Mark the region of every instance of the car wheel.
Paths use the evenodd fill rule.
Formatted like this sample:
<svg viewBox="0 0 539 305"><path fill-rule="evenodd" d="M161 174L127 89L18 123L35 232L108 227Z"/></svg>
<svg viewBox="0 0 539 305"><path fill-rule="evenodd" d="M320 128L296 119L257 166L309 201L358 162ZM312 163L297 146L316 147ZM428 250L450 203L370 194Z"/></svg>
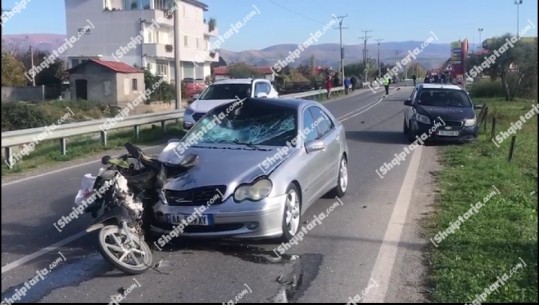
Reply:
<svg viewBox="0 0 539 305"><path fill-rule="evenodd" d="M345 157L346 156L342 156L340 163L338 176L337 179L337 186L333 189L331 193L331 197L336 197L340 198L344 196L346 193L348 186L348 176L347 161Z"/></svg>
<svg viewBox="0 0 539 305"><path fill-rule="evenodd" d="M292 184L288 187L286 194L286 198L282 226L283 233L281 237L281 241L287 242L291 240L296 234L299 230L299 228L301 221L301 201L300 194L296 185Z"/></svg>
<svg viewBox="0 0 539 305"><path fill-rule="evenodd" d="M408 130L408 134L407 132L409 142L411 143L415 141L416 139L415 137L416 133L412 125L411 124Z"/></svg>
<svg viewBox="0 0 539 305"><path fill-rule="evenodd" d="M409 129L406 123L406 118L403 122L403 133L406 135L408 135Z"/></svg>

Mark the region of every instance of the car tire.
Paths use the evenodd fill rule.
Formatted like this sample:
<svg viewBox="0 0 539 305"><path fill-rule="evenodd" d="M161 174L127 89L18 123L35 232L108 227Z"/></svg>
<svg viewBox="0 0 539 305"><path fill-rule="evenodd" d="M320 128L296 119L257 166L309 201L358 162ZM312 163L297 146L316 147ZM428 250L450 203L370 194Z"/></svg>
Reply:
<svg viewBox="0 0 539 305"><path fill-rule="evenodd" d="M403 123L403 133L406 135L408 135L409 129L406 123L406 120L404 120Z"/></svg>
<svg viewBox="0 0 539 305"><path fill-rule="evenodd" d="M338 175L337 178L337 185L330 193L332 198L336 197L340 198L344 196L345 195L348 188L348 173L347 160L345 156L343 155L340 162Z"/></svg>
<svg viewBox="0 0 539 305"><path fill-rule="evenodd" d="M298 188L295 184L290 184L286 192L286 198L283 216L282 223L282 230L283 232L280 241L285 242L289 242L297 233L300 229L301 221L301 197Z"/></svg>
<svg viewBox="0 0 539 305"><path fill-rule="evenodd" d="M416 135L414 130L410 124L410 127L408 129L408 134L407 132L408 137L408 141L411 143L412 143L416 140L415 135Z"/></svg>

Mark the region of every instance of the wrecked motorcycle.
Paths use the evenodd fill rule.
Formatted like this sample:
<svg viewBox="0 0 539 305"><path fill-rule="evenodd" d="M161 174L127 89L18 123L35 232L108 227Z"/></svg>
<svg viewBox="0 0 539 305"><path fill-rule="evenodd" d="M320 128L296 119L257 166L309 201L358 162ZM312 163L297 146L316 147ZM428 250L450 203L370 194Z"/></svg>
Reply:
<svg viewBox="0 0 539 305"><path fill-rule="evenodd" d="M102 159L102 165L109 165L106 169L101 168L97 177L87 173L83 178L81 187L74 201L78 205L84 205L86 213L90 213L95 219L85 231L90 232L100 229L98 236L98 248L103 257L116 267L126 273L131 274L139 274L149 269L153 263L153 256L150 248L144 239L152 219L150 207L158 201L162 193L162 188L171 174L181 174L197 164L198 159L197 155L188 155L178 164L165 163L144 154L141 150L128 142L125 147L129 153L116 158L105 155Z"/></svg>

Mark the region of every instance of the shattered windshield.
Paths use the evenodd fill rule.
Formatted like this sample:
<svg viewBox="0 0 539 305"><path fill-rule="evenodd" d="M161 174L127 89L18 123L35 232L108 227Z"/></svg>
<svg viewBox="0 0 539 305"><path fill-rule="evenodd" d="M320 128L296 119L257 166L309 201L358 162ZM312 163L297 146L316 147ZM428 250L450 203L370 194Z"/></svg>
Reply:
<svg viewBox="0 0 539 305"><path fill-rule="evenodd" d="M199 100L209 100L232 99L241 99L245 98L250 97L251 93L251 84L213 84L206 89L199 98Z"/></svg>
<svg viewBox="0 0 539 305"><path fill-rule="evenodd" d="M259 103L247 103L226 114L226 107L219 107L212 110L200 121L192 128L186 136L186 140L196 141L196 143L201 144L261 145L276 146L286 146L297 134L297 115L295 109L286 107L281 107L269 105L264 105Z"/></svg>

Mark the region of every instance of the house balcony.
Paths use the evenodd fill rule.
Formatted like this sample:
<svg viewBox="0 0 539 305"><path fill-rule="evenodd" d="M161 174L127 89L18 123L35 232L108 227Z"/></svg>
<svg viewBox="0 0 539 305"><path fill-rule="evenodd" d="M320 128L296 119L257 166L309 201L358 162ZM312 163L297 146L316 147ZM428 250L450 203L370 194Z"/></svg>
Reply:
<svg viewBox="0 0 539 305"><path fill-rule="evenodd" d="M157 58L172 59L174 58L174 46L171 44L148 43L147 43L142 44L142 51L144 55Z"/></svg>

